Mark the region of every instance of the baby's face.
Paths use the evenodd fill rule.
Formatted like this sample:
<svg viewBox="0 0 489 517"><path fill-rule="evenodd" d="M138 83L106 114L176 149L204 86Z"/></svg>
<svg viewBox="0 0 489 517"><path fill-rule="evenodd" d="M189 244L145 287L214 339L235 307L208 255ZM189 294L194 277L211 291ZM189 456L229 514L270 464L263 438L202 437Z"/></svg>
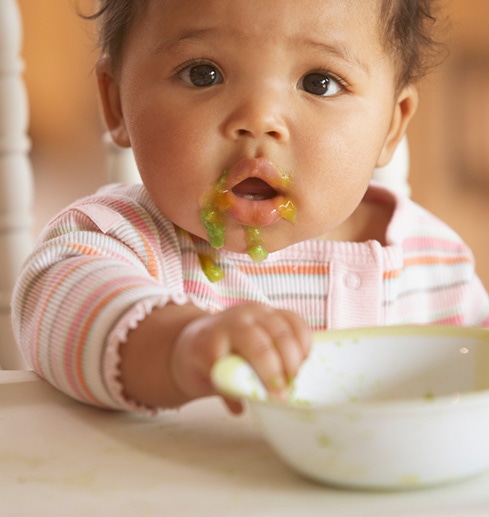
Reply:
<svg viewBox="0 0 489 517"><path fill-rule="evenodd" d="M129 34L117 80L122 114L114 134L120 145L132 145L144 183L161 211L177 225L211 242L222 229L225 249L245 253L250 246L250 227L258 228L254 239L270 252L309 238L326 238L354 212L365 192L375 166L387 162L412 112L410 88L396 95L394 62L384 51L377 26L378 0L165 0L149 0L148 9Z"/></svg>

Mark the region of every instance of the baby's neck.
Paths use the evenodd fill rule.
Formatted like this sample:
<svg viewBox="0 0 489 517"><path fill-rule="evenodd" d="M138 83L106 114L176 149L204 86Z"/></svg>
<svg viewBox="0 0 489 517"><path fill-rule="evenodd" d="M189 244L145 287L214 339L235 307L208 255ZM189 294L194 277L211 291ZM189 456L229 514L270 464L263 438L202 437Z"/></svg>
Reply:
<svg viewBox="0 0 489 517"><path fill-rule="evenodd" d="M370 240L377 240L381 245L386 245L386 234L387 228L391 220L393 212L393 206L389 204L373 201L364 200L347 220L332 231L320 238L322 240L328 240L354 242L364 242Z"/></svg>

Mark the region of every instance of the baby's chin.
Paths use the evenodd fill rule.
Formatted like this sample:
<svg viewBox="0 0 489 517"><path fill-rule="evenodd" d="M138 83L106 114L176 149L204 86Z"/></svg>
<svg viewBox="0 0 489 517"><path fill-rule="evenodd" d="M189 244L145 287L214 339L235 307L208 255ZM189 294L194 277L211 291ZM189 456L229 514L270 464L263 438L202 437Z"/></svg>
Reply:
<svg viewBox="0 0 489 517"><path fill-rule="evenodd" d="M229 218L223 228L224 237L216 248L216 253L220 250L240 254L248 254L254 261L259 262L266 260L268 254L280 251L294 245L307 240L327 240L328 231L320 230L309 224L302 225L281 219L271 225L260 227L251 227L240 224L231 218ZM208 242L214 247L213 236L202 224L194 225L186 231L199 238Z"/></svg>
<svg viewBox="0 0 489 517"><path fill-rule="evenodd" d="M309 240L309 237L304 237L296 236L295 238L288 234L283 235L278 232L274 232L268 227L264 228L248 229L244 237L231 238L226 241L222 249L230 252L242 254L247 254L256 262L260 262L265 261L269 254L277 252L299 243L305 240Z"/></svg>

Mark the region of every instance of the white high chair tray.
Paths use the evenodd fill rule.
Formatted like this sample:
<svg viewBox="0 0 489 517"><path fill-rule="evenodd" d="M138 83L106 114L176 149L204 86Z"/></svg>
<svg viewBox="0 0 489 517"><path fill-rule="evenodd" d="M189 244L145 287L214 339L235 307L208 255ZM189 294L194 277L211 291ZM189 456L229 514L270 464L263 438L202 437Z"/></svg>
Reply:
<svg viewBox="0 0 489 517"><path fill-rule="evenodd" d="M248 413L240 417L230 416L218 399L205 399L154 418L149 418L94 409L71 400L28 371L0 371L0 513L3 517L31 515L72 516L147 516L184 517L194 516L233 517L315 516L382 517L487 517L489 513L489 473L464 482L435 489L403 492L361 492L338 490L302 479L281 463L268 447Z"/></svg>

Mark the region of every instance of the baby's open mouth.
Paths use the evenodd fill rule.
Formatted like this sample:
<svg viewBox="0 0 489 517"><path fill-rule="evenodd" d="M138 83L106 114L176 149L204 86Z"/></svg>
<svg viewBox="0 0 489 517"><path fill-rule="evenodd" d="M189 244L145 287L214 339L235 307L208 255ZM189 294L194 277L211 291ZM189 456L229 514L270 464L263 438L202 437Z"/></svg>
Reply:
<svg viewBox="0 0 489 517"><path fill-rule="evenodd" d="M259 201L271 199L277 195L277 191L267 183L261 179L256 177L249 177L236 185L231 189L234 195L240 198L253 201Z"/></svg>
<svg viewBox="0 0 489 517"><path fill-rule="evenodd" d="M291 181L289 175L282 172L271 162L263 158L243 158L232 167L224 171L217 181L213 183L210 191L204 199L199 215L208 235L210 244L215 248L220 248L224 246L227 227L232 219L247 230L247 238L248 252L254 260L261 260L265 257L261 233L262 228L275 223L281 219L296 223L296 208L289 194Z"/></svg>

